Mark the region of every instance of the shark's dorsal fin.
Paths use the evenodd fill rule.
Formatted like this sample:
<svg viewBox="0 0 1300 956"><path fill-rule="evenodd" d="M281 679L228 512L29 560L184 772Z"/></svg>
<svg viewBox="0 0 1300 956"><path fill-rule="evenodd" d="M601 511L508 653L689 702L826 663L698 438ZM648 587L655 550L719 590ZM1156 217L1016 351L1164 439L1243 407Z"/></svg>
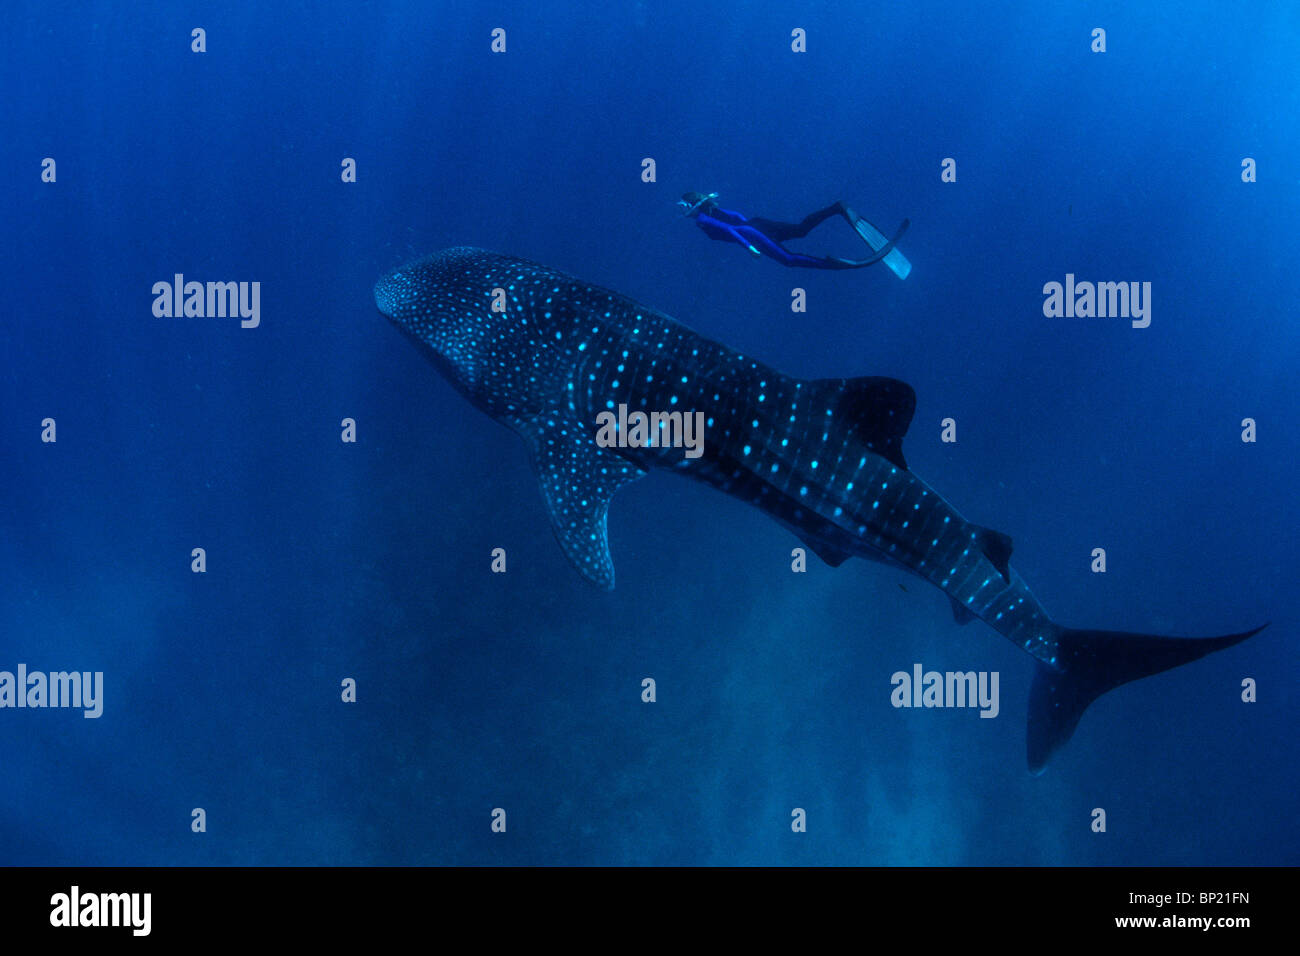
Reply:
<svg viewBox="0 0 1300 956"><path fill-rule="evenodd" d="M587 579L605 591L614 588L614 568L609 549L606 520L610 499L619 488L643 476L646 472L611 449L598 445L593 434L588 431L567 411L538 415L530 420L515 419L508 422L528 444L554 534L569 561Z"/></svg>
<svg viewBox="0 0 1300 956"><path fill-rule="evenodd" d="M987 528L979 528L976 532L976 541L980 549L999 572L1008 584L1012 583L1009 567L1009 561L1013 548L1012 539L1004 533Z"/></svg>
<svg viewBox="0 0 1300 956"><path fill-rule="evenodd" d="M909 385L901 381L884 377L860 377L847 379L820 379L811 383L818 396L833 404L836 417L852 423L858 434L872 450L900 468L907 468L901 446L902 439L910 425L915 408L915 393Z"/></svg>

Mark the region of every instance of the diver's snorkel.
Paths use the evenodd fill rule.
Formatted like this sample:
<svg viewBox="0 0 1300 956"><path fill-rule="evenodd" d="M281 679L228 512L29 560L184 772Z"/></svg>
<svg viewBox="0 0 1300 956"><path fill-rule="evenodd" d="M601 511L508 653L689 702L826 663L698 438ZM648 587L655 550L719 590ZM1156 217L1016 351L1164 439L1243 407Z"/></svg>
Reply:
<svg viewBox="0 0 1300 956"><path fill-rule="evenodd" d="M684 193L682 199L677 202L678 206L684 207L683 216L692 217L697 215L703 206L717 199L719 194L715 192L704 194L693 192Z"/></svg>

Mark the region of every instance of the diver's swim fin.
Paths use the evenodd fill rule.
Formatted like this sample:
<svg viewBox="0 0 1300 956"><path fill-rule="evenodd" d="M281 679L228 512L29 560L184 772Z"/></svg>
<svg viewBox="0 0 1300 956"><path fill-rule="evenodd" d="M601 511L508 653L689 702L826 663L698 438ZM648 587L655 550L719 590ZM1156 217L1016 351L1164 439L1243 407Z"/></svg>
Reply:
<svg viewBox="0 0 1300 956"><path fill-rule="evenodd" d="M910 220L904 219L894 237L877 250L877 254L863 261L866 264L871 264L888 258L894 251L898 242L906 232L910 224ZM904 259L908 272L910 272L910 264Z"/></svg>
<svg viewBox="0 0 1300 956"><path fill-rule="evenodd" d="M880 249L876 250L876 254L868 258L859 260L851 260L838 257L827 257L828 261L836 263L843 268L859 268L869 266L883 260L888 260L895 248L896 244L906 231L910 224L910 220L904 219L895 236L883 245ZM910 272L910 264L904 259L903 261Z"/></svg>
<svg viewBox="0 0 1300 956"><path fill-rule="evenodd" d="M895 245L909 226L909 221L905 220L897 233L892 240L887 240L884 235L869 222L859 216L847 206L843 206L844 215L852 226L877 255L862 264L870 264L881 260L901 279L906 279L911 271L911 264L903 254Z"/></svg>

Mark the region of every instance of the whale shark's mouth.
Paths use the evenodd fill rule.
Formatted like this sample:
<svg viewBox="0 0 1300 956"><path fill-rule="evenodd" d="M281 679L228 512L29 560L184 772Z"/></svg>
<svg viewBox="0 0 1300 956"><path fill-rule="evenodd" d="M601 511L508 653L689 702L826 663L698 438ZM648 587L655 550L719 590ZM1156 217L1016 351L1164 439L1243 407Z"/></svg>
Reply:
<svg viewBox="0 0 1300 956"><path fill-rule="evenodd" d="M404 326L418 320L426 321L432 316L431 303L441 303L450 293L463 293L463 276L466 264L482 258L483 252L472 247L452 247L400 265L380 277L373 287L374 300L381 314L398 324Z"/></svg>
<svg viewBox="0 0 1300 956"><path fill-rule="evenodd" d="M404 286L402 269L397 269L380 278L375 285L373 291L374 300L379 311L389 319L396 319L401 296Z"/></svg>

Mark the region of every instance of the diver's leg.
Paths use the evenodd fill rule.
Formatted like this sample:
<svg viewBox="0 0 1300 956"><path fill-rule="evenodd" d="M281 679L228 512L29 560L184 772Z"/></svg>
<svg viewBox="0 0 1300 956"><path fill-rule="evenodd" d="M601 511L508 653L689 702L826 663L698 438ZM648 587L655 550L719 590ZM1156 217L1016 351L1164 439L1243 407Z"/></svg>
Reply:
<svg viewBox="0 0 1300 956"><path fill-rule="evenodd" d="M836 215L844 215L844 207L839 201L830 206L812 213L798 223L788 223L752 217L748 222L778 242L804 237L814 228L826 219Z"/></svg>
<svg viewBox="0 0 1300 956"><path fill-rule="evenodd" d="M773 239L768 233L754 227L751 222L735 228L736 233L751 250L774 260L788 267L802 267L835 269L852 267L852 265L841 265L829 259L816 258L787 250Z"/></svg>
<svg viewBox="0 0 1300 956"><path fill-rule="evenodd" d="M847 217L842 202L838 201L823 209L816 211L805 218L800 225L798 236L802 237L822 222L829 218L838 215Z"/></svg>
<svg viewBox="0 0 1300 956"><path fill-rule="evenodd" d="M768 230L759 228L754 225L753 219L743 225L734 227L734 230L752 250L784 262L786 258L792 255L780 245Z"/></svg>
<svg viewBox="0 0 1300 956"><path fill-rule="evenodd" d="M796 267L833 270L860 268L867 263L833 257L814 257L787 250L765 233L747 224L735 228L735 232L751 250L774 260L787 267Z"/></svg>
<svg viewBox="0 0 1300 956"><path fill-rule="evenodd" d="M748 220L747 225L751 226L775 242L779 242L799 237L804 233L800 233L801 223L789 223L760 218L752 218Z"/></svg>

